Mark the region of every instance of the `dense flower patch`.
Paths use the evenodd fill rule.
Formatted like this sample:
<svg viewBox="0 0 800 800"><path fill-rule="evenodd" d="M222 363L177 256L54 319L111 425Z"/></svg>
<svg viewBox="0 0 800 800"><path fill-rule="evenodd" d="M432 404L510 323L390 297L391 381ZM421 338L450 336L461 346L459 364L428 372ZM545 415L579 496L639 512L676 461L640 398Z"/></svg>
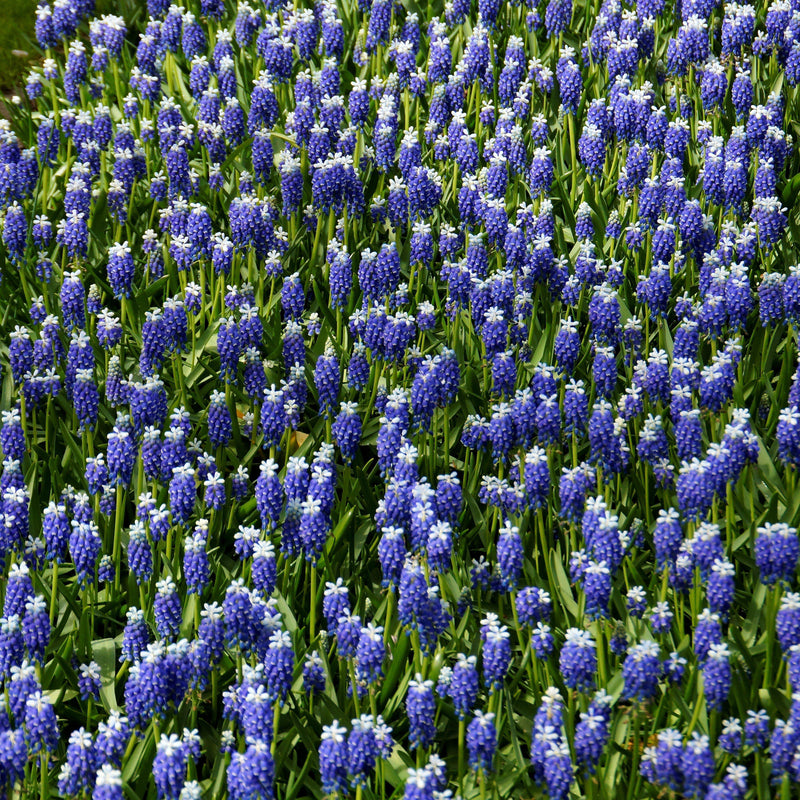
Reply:
<svg viewBox="0 0 800 800"><path fill-rule="evenodd" d="M497 0L260 2L146 0L123 17L95 14L92 0L41 0L35 19L42 59L0 130L1 402L0 545L0 793L10 797L163 798L530 798L790 798L800 782L800 539L800 374L797 370L800 276L795 253L800 6L793 0L751 5L711 0L502 3Z"/></svg>

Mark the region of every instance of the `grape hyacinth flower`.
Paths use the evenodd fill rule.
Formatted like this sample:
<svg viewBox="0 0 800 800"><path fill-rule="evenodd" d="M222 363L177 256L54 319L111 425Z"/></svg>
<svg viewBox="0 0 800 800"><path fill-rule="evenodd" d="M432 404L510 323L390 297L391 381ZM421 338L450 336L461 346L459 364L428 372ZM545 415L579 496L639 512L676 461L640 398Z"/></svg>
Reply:
<svg viewBox="0 0 800 800"><path fill-rule="evenodd" d="M473 771L484 773L492 772L497 740L497 734L495 726L495 715L490 712L486 713L476 709L473 718L467 727L466 740L468 751L469 766Z"/></svg>

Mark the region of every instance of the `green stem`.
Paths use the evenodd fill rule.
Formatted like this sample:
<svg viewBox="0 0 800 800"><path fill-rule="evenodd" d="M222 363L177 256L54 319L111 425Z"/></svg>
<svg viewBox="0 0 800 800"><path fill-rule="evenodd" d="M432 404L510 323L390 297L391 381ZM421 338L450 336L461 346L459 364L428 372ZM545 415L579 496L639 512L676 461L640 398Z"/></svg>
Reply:
<svg viewBox="0 0 800 800"><path fill-rule="evenodd" d="M699 702L696 702L691 720L688 728L686 734L687 739L694 730L696 726L699 719L700 713L703 703ZM696 685L699 681L696 681L695 684Z"/></svg>
<svg viewBox="0 0 800 800"><path fill-rule="evenodd" d="M463 795L464 790L465 772L464 768L465 762L465 742L466 720L459 720L458 731L458 784Z"/></svg>
<svg viewBox="0 0 800 800"><path fill-rule="evenodd" d="M394 600L395 596L395 592L390 588L388 592L387 599L386 612L384 620L384 645L387 646L390 638L390 630L392 622Z"/></svg>
<svg viewBox="0 0 800 800"><path fill-rule="evenodd" d="M47 767L48 758L47 751L43 749L40 754L40 800L45 800L49 797L48 784L48 765Z"/></svg>
<svg viewBox="0 0 800 800"><path fill-rule="evenodd" d="M124 502L124 489L121 484L116 487L116 498L114 528L113 549L113 562L115 566L115 581L114 583L115 593L119 593L121 586L120 551L121 545L121 532L123 520Z"/></svg>
<svg viewBox="0 0 800 800"><path fill-rule="evenodd" d="M628 792L628 800L632 800L637 797L636 792L638 788L638 770L640 758L640 716L638 707L634 705L632 710L634 731L633 732L633 754L630 777L630 782Z"/></svg>
<svg viewBox="0 0 800 800"><path fill-rule="evenodd" d="M567 117L569 136L571 162L571 195L574 199L576 195L578 167L578 161L576 153L576 144L575 121L574 114L569 113Z"/></svg>
<svg viewBox="0 0 800 800"><path fill-rule="evenodd" d="M218 701L218 670L212 670L211 679L211 688L212 710L212 718L216 720Z"/></svg>
<svg viewBox="0 0 800 800"><path fill-rule="evenodd" d="M317 568L315 564L310 564L310 569L311 573L310 578L310 643L311 645L315 639L316 623L316 606L317 584Z"/></svg>
<svg viewBox="0 0 800 800"><path fill-rule="evenodd" d="M352 659L348 659L348 668L351 680L353 701L354 701L355 711L356 716L360 716L360 702L358 694L358 687L354 663Z"/></svg>
<svg viewBox="0 0 800 800"><path fill-rule="evenodd" d="M53 562L51 598L50 599L50 619L51 627L55 626L57 617L58 603L58 579L59 563L56 557Z"/></svg>
<svg viewBox="0 0 800 800"><path fill-rule="evenodd" d="M777 611L780 600L781 590L777 587L768 590L765 611L765 618L764 622L766 634L765 666L762 685L765 690L773 685L772 680L772 668L775 634L775 623Z"/></svg>
<svg viewBox="0 0 800 800"><path fill-rule="evenodd" d="M273 736L271 746L271 752L274 757L277 740L281 709L280 704L277 700L274 704L273 715Z"/></svg>

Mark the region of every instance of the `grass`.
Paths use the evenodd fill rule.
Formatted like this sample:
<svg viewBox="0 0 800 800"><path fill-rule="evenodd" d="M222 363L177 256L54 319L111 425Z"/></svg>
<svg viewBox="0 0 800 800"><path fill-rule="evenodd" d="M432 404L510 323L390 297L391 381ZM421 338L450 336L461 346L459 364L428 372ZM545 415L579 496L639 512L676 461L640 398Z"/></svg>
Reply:
<svg viewBox="0 0 800 800"><path fill-rule="evenodd" d="M37 59L39 52L34 33L35 10L37 3L33 0L1 0L0 5L0 92L7 94L20 91L24 87L25 79L32 63ZM117 14L123 16L128 24L136 14L137 4L129 0L101 0L95 4L98 17L104 14ZM27 56L19 55L13 51L26 52Z"/></svg>
<svg viewBox="0 0 800 800"><path fill-rule="evenodd" d="M36 50L33 27L36 4L33 0L4 0L0 5L0 92L9 92L16 90L22 85L29 68L29 64ZM27 58L20 56L13 51L24 51L30 54Z"/></svg>

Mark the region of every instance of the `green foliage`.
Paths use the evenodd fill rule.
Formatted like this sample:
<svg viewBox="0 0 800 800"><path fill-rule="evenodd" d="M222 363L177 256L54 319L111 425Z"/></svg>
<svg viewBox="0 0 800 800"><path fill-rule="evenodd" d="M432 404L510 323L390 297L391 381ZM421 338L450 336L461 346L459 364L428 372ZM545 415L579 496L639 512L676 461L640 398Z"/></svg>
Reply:
<svg viewBox="0 0 800 800"><path fill-rule="evenodd" d="M480 620L493 613L512 630L513 660L506 687L481 697L480 706L496 712L499 743L494 776L480 782L463 767L464 732L447 701L436 703L436 748L465 798L531 798L541 796L529 768L532 720L549 685L562 689L571 724L587 710L590 697L564 689L557 654L538 662L530 651L530 631L516 623L512 596L474 587L470 572L475 558L494 562L501 516L478 499L483 475L513 475L514 465L497 466L490 453L467 451L459 437L469 414L490 414L493 397L482 344L465 310L449 320L443 311L447 288L437 273L411 265L407 237L365 216L343 218L343 236L351 253L398 239L404 280L416 279L417 298L431 299L442 317L436 330L418 338L422 355L453 347L463 371L455 403L436 411L430 431L414 432L421 474L434 485L439 475L455 469L465 489L452 569L437 582L454 618L431 655L397 621L396 595L381 586L375 514L386 487L375 453L381 418L375 407L380 390L411 384L409 366L375 364L363 394L344 387L342 398L358 402L365 429L355 463L340 466L331 529L316 567L299 557L281 557L275 603L297 654L292 690L278 714L275 746L277 795L283 799L322 798L317 755L323 724L349 721L369 709L391 725L399 745L362 796L367 800L401 797L409 770L430 754L407 749L406 692L417 672L434 681L459 653L480 655ZM588 619L583 591L569 578L569 554L583 543L578 527L560 518L557 482L561 472L589 458L588 441L567 438L547 451L554 486L544 509L515 516L525 546L524 584L548 590L553 600L552 627L560 644L570 627L588 628L599 642L599 683L615 700L609 743L594 776L577 775L573 797L654 799L665 793L638 775L643 750L664 727L718 735L721 718L706 708L700 672L692 654L693 627L707 599L700 580L686 596L672 590L653 564L652 532L658 510L676 505L675 491L656 487L651 467L636 459L637 425L624 430L635 458L624 478L591 487L619 517L620 530L644 533L629 551L611 595L611 621ZM19 270L3 258L0 312L3 410L18 399L8 365L8 337L16 324L27 324L26 310L40 293L49 312L59 313L59 281L72 265L124 319L124 342L117 349L124 375L137 375L145 314L194 280L206 290L202 309L191 317L188 350L171 354L162 374L171 410L184 406L205 446L209 395L219 384L218 331L227 284L251 283L267 334L263 348L268 384L282 379L280 279L269 279L252 253L237 253L231 278L215 275L206 261L183 273L169 257L165 276L152 280L139 250L144 229L158 226L158 205L149 197L146 180L135 184L126 223L114 223L108 213L108 174L97 180L88 256L75 265L61 252L51 283L36 278L34 246ZM779 459L775 434L780 410L786 403L797 357L796 330L761 327L753 313L746 332L733 405L748 409L761 446L758 459L712 511L737 570L737 591L729 627L735 677L728 711L744 719L748 709L767 708L773 721L787 715L791 697L774 632L779 592L762 586L752 556L757 527L768 521L800 525L800 488ZM53 610L54 625L41 680L66 732L83 725L94 731L111 710L121 708L130 665L118 663L126 610L141 605L152 628L156 579L182 576L183 534L176 525L167 540L153 543L156 573L140 588L128 570L126 550L138 496L149 490L159 504L169 502L166 482L147 482L138 461L131 486L117 489L115 512L98 516L104 552L117 554L118 583L81 589L71 562L34 571L34 586ZM209 684L131 739L122 768L128 798L155 798L151 766L159 736L198 727L205 751L196 775L207 798L223 797L229 760L221 734L234 728L221 714L222 695L239 677L248 658L230 649ZM42 510L70 485L83 490L85 457L104 449L115 411L103 402L95 432L78 432L72 405L62 393L26 417L28 444L24 476L30 491L31 531L40 532ZM619 197L614 184L625 150L611 152L601 183L589 179L573 154L575 132L558 112L558 96L534 94L535 109L548 115L556 177L551 197L557 222L553 250L576 261L575 212L582 199L590 204L596 230L604 230L613 209L624 226L635 220L635 203ZM668 600L676 621L660 639L663 656L674 650L691 661L685 681L673 687L662 681L655 700L638 705L623 699L622 659L606 647L617 620L631 642L653 636L646 623L627 615L625 593L633 584L645 587L649 600ZM285 273L301 270L309 314L317 315L321 329L309 346L305 378L312 388L312 368L330 340L344 363L352 346L345 314L330 308L324 252L339 220L319 214L314 232L292 217ZM330 636L321 634L320 613L325 583L341 577L348 583L354 614L387 626L388 657L382 682L363 698L353 697L352 677ZM253 481L267 456L276 457L283 477L289 456L311 457L331 436L328 420L312 412L268 454L258 431L247 432L243 417L254 405L239 382L223 386L233 417L234 438L213 455L225 476L241 465ZM241 525L261 526L253 497L214 513L198 502L196 515L208 517L212 583L200 599L182 590L182 636L193 638L202 604L223 601L232 580L250 578L250 565L234 555L234 534ZM554 339L567 309L539 285L517 387L528 385L538 364L554 362ZM572 27L557 41L525 33L523 9L505 6L498 40L517 30L543 63L555 65L561 43L580 48L595 14L587 2L576 6ZM602 257L622 259L626 278L619 292L622 320L647 314L635 296L636 282L652 265L649 237L640 253L630 253L621 241L604 240ZM789 214L791 236L761 257L756 271L784 271L796 261L798 156L794 153L780 189ZM213 211L215 227L222 227L241 174L252 167L249 141L227 154L224 189L217 195L203 183L197 199ZM58 220L63 212L63 188L76 154L63 142L56 167L43 169L31 207ZM109 246L129 240L138 254L134 296L117 302L105 273ZM185 120L196 117L186 66L168 55L165 78ZM30 35L30 3L0 5L0 57L5 37ZM300 672L306 654L318 649L328 676L325 691L313 699L304 692ZM97 704L79 699L77 663L97 662L103 686ZM673 352L672 317L645 322L645 348ZM754 777L752 797L771 797L767 759L746 749L742 758ZM435 222L458 221L458 175L443 174L444 194ZM260 63L252 51L236 55L241 100L244 106ZM719 442L732 415L727 407L719 415L703 412L704 443ZM674 276L673 297L697 292L698 267L693 262ZM360 71L346 57L343 87L360 75L386 74L387 64L375 57ZM387 178L372 163L363 174L366 197L385 194ZM26 106L15 111L14 125L27 145L34 143L34 116ZM533 201L523 175L508 188L509 209ZM104 95L118 124L123 94L108 71ZM762 89L780 80L777 63L759 62L755 69ZM586 325L577 375L591 374L591 336ZM604 69L590 64L585 85L596 95L604 92ZM403 126L422 125L425 101L400 111ZM405 3L420 15L421 27L443 10L437 4ZM691 194L702 166L699 147L686 158ZM120 10L133 28L143 23L143 5L131 1ZM787 120L797 135L797 89L787 88ZM688 76L670 84L699 103L698 85ZM644 77L657 85L656 63L666 57L666 36ZM135 59L132 41L123 52L119 73L129 75ZM143 144L152 175L161 158L154 142ZM589 297L586 291L570 313L585 322ZM354 3L340 8L346 26L359 24ZM468 28L453 36L454 59L461 57ZM98 358L96 376L101 388L107 377L108 358ZM477 88L466 104L471 118L477 116L481 96ZM704 339L700 358L709 363L718 343ZM31 766L23 791L31 795L39 777ZM275 174L259 196L279 197ZM660 404L646 399L645 413L669 414ZM47 112L53 102L45 91L34 113ZM288 108L290 89L278 84L277 97ZM274 131L275 151L286 145L285 131ZM192 166L202 172L208 163L195 151ZM732 113L714 119L728 134ZM492 251L492 269L503 266L502 254ZM17 74L0 60L0 77ZM45 782L54 787L58 776L52 768ZM64 760L64 741L52 761ZM281 530L268 534L279 546ZM629 383L632 364L620 376Z"/></svg>

